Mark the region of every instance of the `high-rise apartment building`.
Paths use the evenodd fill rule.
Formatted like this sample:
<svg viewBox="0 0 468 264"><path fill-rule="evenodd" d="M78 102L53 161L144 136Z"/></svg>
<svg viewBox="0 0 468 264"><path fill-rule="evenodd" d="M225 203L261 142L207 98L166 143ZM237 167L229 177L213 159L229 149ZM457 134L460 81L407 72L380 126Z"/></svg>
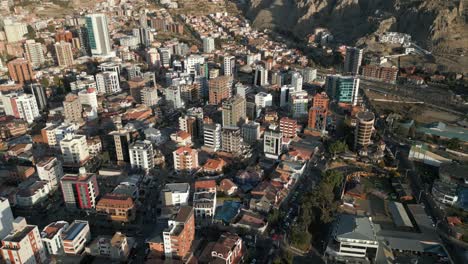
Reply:
<svg viewBox="0 0 468 264"><path fill-rule="evenodd" d="M193 140L199 137L199 133L198 124L197 118L193 116L186 116L188 115L179 117L179 129L186 132L190 134Z"/></svg>
<svg viewBox="0 0 468 264"><path fill-rule="evenodd" d="M186 103L182 100L181 91L181 86L173 86L175 85L165 88L164 91L164 93L166 101L173 107L177 109L180 108L184 108L185 104Z"/></svg>
<svg viewBox="0 0 468 264"><path fill-rule="evenodd" d="M100 73L96 74L95 79L96 77L96 85L99 93L102 94L112 94L121 92L120 82L119 79L119 75L117 72L113 71L107 71Z"/></svg>
<svg viewBox="0 0 468 264"><path fill-rule="evenodd" d="M0 249L1 254L5 263L10 264L22 263L37 264L47 263L47 258L46 251L44 248L38 227L34 225L28 225L25 218L21 217L17 217L13 222L13 229L9 235L2 240L2 246Z"/></svg>
<svg viewBox="0 0 468 264"><path fill-rule="evenodd" d="M223 127L231 127L241 125L246 119L246 100L242 97L237 95L226 100L222 104L222 123Z"/></svg>
<svg viewBox="0 0 468 264"><path fill-rule="evenodd" d="M123 162L130 162L129 146L132 144L133 140L132 131L124 129L119 130L113 131L108 134L106 144L107 142L107 149L109 153L109 156L112 161Z"/></svg>
<svg viewBox="0 0 468 264"><path fill-rule="evenodd" d="M195 214L195 221L197 226L202 226L211 224L215 215L216 209L216 199L217 195L216 186L216 180L199 180L194 183L193 205Z"/></svg>
<svg viewBox="0 0 468 264"><path fill-rule="evenodd" d="M81 220L76 220L71 224L62 232L62 236L63 248L65 254L74 255L80 255L85 249L86 244L91 241L91 236L89 224L87 221Z"/></svg>
<svg viewBox="0 0 468 264"><path fill-rule="evenodd" d="M302 91L303 81L303 76L298 72L293 72L291 78L291 84L295 89L295 91Z"/></svg>
<svg viewBox="0 0 468 264"><path fill-rule="evenodd" d="M263 92L260 92L255 95L255 104L258 110L259 110L266 107L274 105L273 104L273 97L271 94Z"/></svg>
<svg viewBox="0 0 468 264"><path fill-rule="evenodd" d="M363 49L361 49L353 47L346 47L346 52L344 62L344 66L343 71L346 73L350 73L354 75L355 75L359 74L359 70L361 65L363 54Z"/></svg>
<svg viewBox="0 0 468 264"><path fill-rule="evenodd" d="M153 107L157 105L159 100L157 89L153 87L146 87L141 90L141 103L149 107Z"/></svg>
<svg viewBox="0 0 468 264"><path fill-rule="evenodd" d="M241 131L239 127L223 127L222 130L221 136L222 140L221 149L226 152L232 153L234 155L239 155L241 154L242 146L242 142Z"/></svg>
<svg viewBox="0 0 468 264"><path fill-rule="evenodd" d="M47 102L47 98L45 89L41 84L35 83L30 85L30 89L36 100L37 105L39 110L41 111L46 109L48 105Z"/></svg>
<svg viewBox="0 0 468 264"><path fill-rule="evenodd" d="M111 43L108 30L108 22L106 16L103 14L90 14L85 17L88 39L92 55L101 56L109 56L111 53Z"/></svg>
<svg viewBox="0 0 468 264"><path fill-rule="evenodd" d="M268 84L268 70L266 69L262 66L261 65L257 65L255 69L254 81L254 85L259 86L264 86Z"/></svg>
<svg viewBox="0 0 468 264"><path fill-rule="evenodd" d="M45 128L41 129L41 133L43 140L49 147L54 148L60 148L60 143L63 138L65 138L66 133L67 134L73 134L75 133L77 129L77 125L73 124L62 123L62 124L47 123Z"/></svg>
<svg viewBox="0 0 468 264"><path fill-rule="evenodd" d="M339 103L351 104L352 105L357 105L358 99L359 85L360 81L358 77L335 75L327 76L326 83L326 88L327 92L331 98Z"/></svg>
<svg viewBox="0 0 468 264"><path fill-rule="evenodd" d="M221 126L220 124L210 123L203 123L204 146L214 152L220 150L221 148Z"/></svg>
<svg viewBox="0 0 468 264"><path fill-rule="evenodd" d="M87 173L81 169L79 174L66 174L60 181L61 189L65 204L68 208L85 209L90 209L95 208L99 194L99 189L96 177L96 174L91 173Z"/></svg>
<svg viewBox="0 0 468 264"><path fill-rule="evenodd" d="M4 197L0 197L0 240L1 240L7 236L13 229L13 220L14 220L12 212L9 201L8 199Z"/></svg>
<svg viewBox="0 0 468 264"><path fill-rule="evenodd" d="M313 98L313 102L312 106L309 110L308 129L313 131L317 131L321 133L326 130L327 122L329 99L326 93L322 92L323 93L317 93Z"/></svg>
<svg viewBox="0 0 468 264"><path fill-rule="evenodd" d="M172 206L179 206L188 205L189 199L190 190L190 186L189 183L167 183L161 191L162 204L167 207Z"/></svg>
<svg viewBox="0 0 468 264"><path fill-rule="evenodd" d="M371 138L374 124L375 116L372 112L367 112L361 111L356 114L357 123L356 124L355 132L354 149L357 150L362 148L366 148L371 142Z"/></svg>
<svg viewBox="0 0 468 264"><path fill-rule="evenodd" d="M290 108L291 113L294 118L301 118L307 116L308 112L308 101L309 101L308 97L308 93L305 91L296 91L291 93L290 94L290 98L289 102Z"/></svg>
<svg viewBox="0 0 468 264"><path fill-rule="evenodd" d="M310 67L307 67L302 70L303 80L306 83L312 83L317 77L317 69L314 69Z"/></svg>
<svg viewBox="0 0 468 264"><path fill-rule="evenodd" d="M164 254L166 259L178 259L185 260L188 256L190 252L192 244L195 238L195 222L194 209L189 206L181 206L176 216L169 219L168 222L168 228L163 231L162 238L155 241L149 240L148 242L150 250L154 251L156 254L160 255Z"/></svg>
<svg viewBox="0 0 468 264"><path fill-rule="evenodd" d="M173 153L174 169L178 172L186 172L191 173L195 171L195 170L199 168L198 155L198 151L189 147L181 147L176 150Z"/></svg>
<svg viewBox="0 0 468 264"><path fill-rule="evenodd" d="M90 157L87 143L85 135L78 135L66 134L64 138L60 141L60 145L61 151L63 158L65 164L80 165L84 164Z"/></svg>
<svg viewBox="0 0 468 264"><path fill-rule="evenodd" d="M275 129L268 128L264 133L264 144L263 142L264 153L267 158L276 159L278 159L282 152L282 142L283 136L281 132Z"/></svg>
<svg viewBox="0 0 468 264"><path fill-rule="evenodd" d="M63 176L64 175L61 161L59 160L55 157L44 157L39 160L36 165L36 169L38 176L41 180L46 181L48 184L50 189L56 189L58 186L60 180Z"/></svg>
<svg viewBox="0 0 468 264"><path fill-rule="evenodd" d="M252 121L249 122L244 124L243 124L241 128L242 132L242 137L244 142L248 144L253 144L257 142L260 138L260 124L256 122Z"/></svg>
<svg viewBox="0 0 468 264"><path fill-rule="evenodd" d="M21 41L25 39L25 34L29 33L28 32L27 25L26 23L10 23L4 25L4 30L7 41L10 43Z"/></svg>
<svg viewBox="0 0 468 264"><path fill-rule="evenodd" d="M69 226L68 222L64 221L57 221L50 224L43 228L41 232L41 236L44 246L47 251L49 255L60 255L64 254L63 243L62 238L62 234Z"/></svg>
<svg viewBox="0 0 468 264"><path fill-rule="evenodd" d="M17 58L7 63L8 70L10 78L14 81L19 83L22 84L26 82L30 82L35 80L35 74L32 69L31 63L27 60L24 58Z"/></svg>
<svg viewBox="0 0 468 264"><path fill-rule="evenodd" d="M225 56L223 59L223 67L224 75L227 76L231 76L236 74L236 61L234 56Z"/></svg>
<svg viewBox="0 0 468 264"><path fill-rule="evenodd" d="M78 95L79 101L81 105L85 115L88 120L93 120L97 118L98 118L98 103L96 89L94 88L88 88L82 90L78 92Z"/></svg>
<svg viewBox="0 0 468 264"><path fill-rule="evenodd" d="M130 161L132 168L137 168L141 169L148 170L154 167L154 154L153 147L150 141L146 140L142 141L137 141L134 143L129 147Z"/></svg>
<svg viewBox="0 0 468 264"><path fill-rule="evenodd" d="M36 118L40 117L39 111L35 97L31 94L21 94L11 93L9 94L1 95L4 111L6 115L10 115L24 120L30 124L33 123Z"/></svg>
<svg viewBox="0 0 468 264"><path fill-rule="evenodd" d="M206 53L210 53L214 51L215 49L215 42L214 38L210 37L204 37L203 39L202 37L203 47L203 52Z"/></svg>
<svg viewBox="0 0 468 264"><path fill-rule="evenodd" d="M83 112L81 103L78 96L74 94L71 93L66 96L64 101L63 102L65 121L68 122L73 123L77 123L79 124L83 122L82 113Z"/></svg>
<svg viewBox="0 0 468 264"><path fill-rule="evenodd" d="M398 72L398 68L396 67L384 67L376 65L364 65L366 66L362 66L362 76L372 79L375 79L380 80L387 83L392 83L392 84L396 83L397 76Z"/></svg>
<svg viewBox="0 0 468 264"><path fill-rule="evenodd" d="M54 44L57 60L59 66L64 67L68 67L73 65L74 63L73 55L72 51L72 47L71 43L62 41Z"/></svg>
<svg viewBox="0 0 468 264"><path fill-rule="evenodd" d="M209 104L216 105L220 104L223 100L229 98L231 95L232 77L230 76L219 76L217 77L209 80Z"/></svg>
<svg viewBox="0 0 468 264"><path fill-rule="evenodd" d="M283 138L295 138L297 135L297 128L298 126L297 121L296 119L292 119L287 117L284 117L280 119L280 130L283 136Z"/></svg>
<svg viewBox="0 0 468 264"><path fill-rule="evenodd" d="M31 66L34 68L38 68L42 66L45 62L44 52L43 49L43 45L40 43L34 41L36 40L27 40L24 45L26 56L26 57L30 63L31 61Z"/></svg>

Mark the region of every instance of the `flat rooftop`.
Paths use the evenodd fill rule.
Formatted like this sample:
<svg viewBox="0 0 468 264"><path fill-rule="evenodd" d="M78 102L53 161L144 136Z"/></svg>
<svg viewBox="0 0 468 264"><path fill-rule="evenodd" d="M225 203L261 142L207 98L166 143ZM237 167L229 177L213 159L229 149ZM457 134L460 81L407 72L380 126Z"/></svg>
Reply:
<svg viewBox="0 0 468 264"><path fill-rule="evenodd" d="M65 232L65 238L64 236L63 240L69 240L71 241L74 240L79 233L86 227L88 223L86 222L74 222Z"/></svg>

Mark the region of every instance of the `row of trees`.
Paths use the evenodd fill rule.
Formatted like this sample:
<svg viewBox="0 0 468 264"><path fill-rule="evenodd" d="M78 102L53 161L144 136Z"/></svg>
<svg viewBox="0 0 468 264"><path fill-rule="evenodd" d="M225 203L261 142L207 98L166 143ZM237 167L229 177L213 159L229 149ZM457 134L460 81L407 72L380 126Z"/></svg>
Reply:
<svg viewBox="0 0 468 264"><path fill-rule="evenodd" d="M323 173L321 182L314 190L304 195L304 196L301 202L300 211L297 223L292 228L290 238L291 244L295 247L302 250L308 250L312 238L311 229L318 224L320 225L327 224L333 221L335 212L337 208L339 195L343 180L343 175L341 172L334 170L328 170Z"/></svg>

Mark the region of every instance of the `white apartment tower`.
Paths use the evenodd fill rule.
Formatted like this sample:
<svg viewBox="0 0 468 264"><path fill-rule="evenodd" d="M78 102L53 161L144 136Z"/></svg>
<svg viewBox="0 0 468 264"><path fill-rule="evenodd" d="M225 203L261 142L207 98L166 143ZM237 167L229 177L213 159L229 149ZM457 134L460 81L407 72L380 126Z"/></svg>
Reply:
<svg viewBox="0 0 468 264"><path fill-rule="evenodd" d="M44 52L43 51L42 44L37 42L34 41L36 40L27 40L25 44L24 45L25 50L27 59L31 62L31 66L34 68L38 68L42 66L45 62Z"/></svg>
<svg viewBox="0 0 468 264"><path fill-rule="evenodd" d="M154 154L153 147L150 141L146 140L142 141L137 141L129 147L130 162L133 169L134 168L138 168L148 170L154 167Z"/></svg>
<svg viewBox="0 0 468 264"><path fill-rule="evenodd" d="M38 176L41 180L46 181L47 181L49 186L51 189L55 189L58 187L60 180L63 176L64 175L62 165L60 161L55 157L46 157L48 158L43 158L36 164L36 168Z"/></svg>
<svg viewBox="0 0 468 264"><path fill-rule="evenodd" d="M88 14L85 18L88 35L88 39L91 50L92 55L99 56L109 56L111 53L111 43L108 30L108 22L106 16L103 14Z"/></svg>
<svg viewBox="0 0 468 264"><path fill-rule="evenodd" d="M61 41L54 44L55 49L57 58L58 65L62 67L68 67L73 65L75 63L74 62L71 43L63 41Z"/></svg>
<svg viewBox="0 0 468 264"><path fill-rule="evenodd" d="M203 43L203 52L206 53L210 53L214 51L215 49L215 42L214 38L210 37L204 37L203 39L202 37Z"/></svg>
<svg viewBox="0 0 468 264"><path fill-rule="evenodd" d="M36 98L30 94L21 94L12 93L1 96L5 114L13 116L24 120L30 124L33 123L36 118L40 116L39 110L37 104Z"/></svg>
<svg viewBox="0 0 468 264"><path fill-rule="evenodd" d="M118 73L114 71L107 71L100 73L96 74L96 85L99 93L102 94L112 94L116 93L121 92L119 77Z"/></svg>
<svg viewBox="0 0 468 264"><path fill-rule="evenodd" d="M64 163L69 164L82 164L89 159L90 156L86 139L86 135L77 135L67 134L64 139L60 141L60 146L63 157Z"/></svg>

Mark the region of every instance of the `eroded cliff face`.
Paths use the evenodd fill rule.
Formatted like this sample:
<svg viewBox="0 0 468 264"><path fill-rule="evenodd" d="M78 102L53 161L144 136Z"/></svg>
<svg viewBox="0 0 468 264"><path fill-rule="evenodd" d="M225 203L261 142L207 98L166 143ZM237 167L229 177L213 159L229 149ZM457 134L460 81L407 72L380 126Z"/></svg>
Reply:
<svg viewBox="0 0 468 264"><path fill-rule="evenodd" d="M463 4L463 0L251 0L246 10L246 16L252 20L255 27L260 28L272 28L291 32L301 39L318 27L328 28L339 42L352 44L362 42L367 38L375 38L375 34L388 30L409 33L420 44L430 49L443 51L464 50L468 49L468 31Z"/></svg>

